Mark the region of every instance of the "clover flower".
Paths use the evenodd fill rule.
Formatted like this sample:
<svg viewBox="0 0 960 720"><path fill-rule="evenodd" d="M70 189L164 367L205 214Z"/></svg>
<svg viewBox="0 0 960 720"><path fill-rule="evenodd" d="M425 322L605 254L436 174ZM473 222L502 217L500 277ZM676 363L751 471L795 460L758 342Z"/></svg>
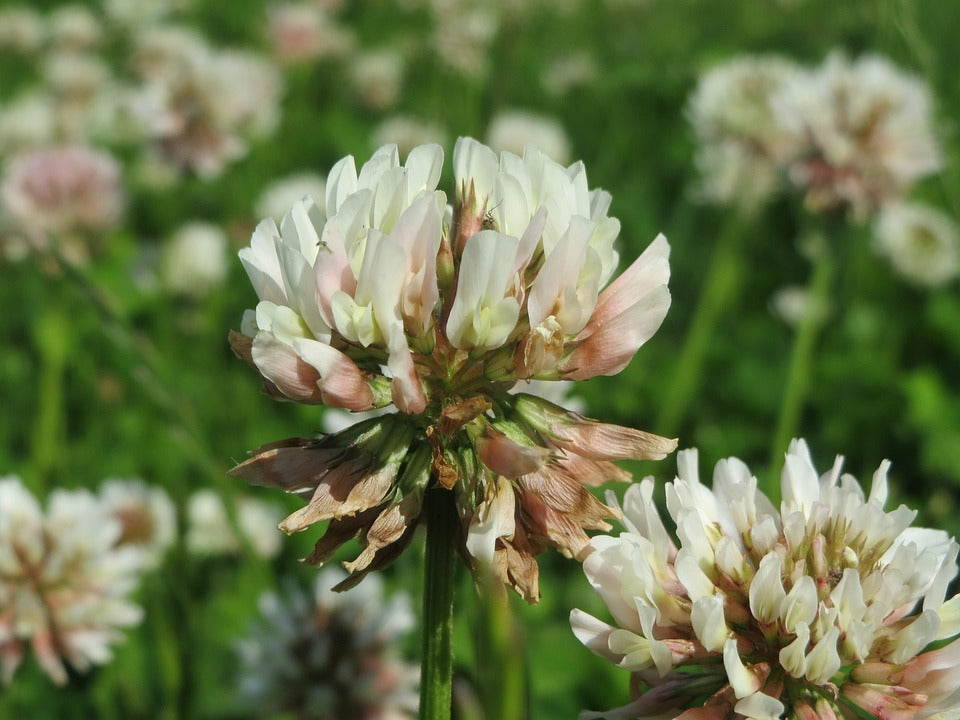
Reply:
<svg viewBox="0 0 960 720"><path fill-rule="evenodd" d="M697 137L699 146L696 162L701 175L700 193L705 199L722 204L737 202L750 206L759 204L779 189L781 169L778 164L793 152L794 139L775 114L773 101L779 91L800 73L798 67L790 61L774 56L741 56L711 69L702 76L688 103L688 115Z"/></svg>
<svg viewBox="0 0 960 720"><path fill-rule="evenodd" d="M209 292L222 284L227 275L227 238L221 229L214 224L201 221L190 221L178 228L164 245L161 269L163 283L167 290L177 295L198 299L206 296Z"/></svg>
<svg viewBox="0 0 960 720"><path fill-rule="evenodd" d="M330 590L345 574L337 568L328 568L318 575L311 593L291 582L286 584L282 595L271 592L260 597L261 618L238 647L241 662L240 697L262 714L289 713L301 719L348 718L359 720L411 720L416 716L418 669L398 658L396 643L414 625L409 596L399 592L385 601L378 577L352 593L340 594Z"/></svg>
<svg viewBox="0 0 960 720"><path fill-rule="evenodd" d="M864 217L889 201L903 197L915 181L938 170L943 162L933 127L933 114L928 89L921 79L901 70L880 56L868 55L852 61L839 53L832 53L817 70L802 73L777 96L774 103L779 122L794 135L800 149L788 164L789 179L804 193L807 205L817 212L837 207L849 208L856 217Z"/></svg>
<svg viewBox="0 0 960 720"><path fill-rule="evenodd" d="M274 57L281 63L289 64L343 56L353 49L355 38L351 30L341 27L325 6L314 3L275 3L267 6L267 32Z"/></svg>
<svg viewBox="0 0 960 720"><path fill-rule="evenodd" d="M960 236L955 225L948 216L930 206L919 203L896 203L883 208L875 224L873 247L877 253L887 258L895 271L905 279L919 286L934 287L946 284L960 273Z"/></svg>
<svg viewBox="0 0 960 720"><path fill-rule="evenodd" d="M309 171L305 171L287 176L273 181L260 193L255 205L255 211L260 218L271 218L278 224L297 201L309 197L318 207L322 212L326 191L326 177Z"/></svg>
<svg viewBox="0 0 960 720"><path fill-rule="evenodd" d="M139 479L115 479L105 480L99 490L99 499L107 514L121 524L121 533L116 545L138 548L143 554L143 565L150 570L160 564L165 553L174 542L177 529L176 510L169 496L162 488L150 485Z"/></svg>
<svg viewBox="0 0 960 720"><path fill-rule="evenodd" d="M909 527L916 514L904 506L886 512L888 461L875 472L868 496L852 476L841 473L841 456L826 475L818 476L803 440L791 442L782 476L783 501L778 513L743 463L735 458L720 461L715 468L712 490L699 483L695 449L678 454L679 477L666 488L667 509L676 527L677 547L654 506L652 477L628 489L624 498L624 531L619 537L595 536L583 570L617 622L612 626L576 609L570 614L574 633L591 651L633 673L634 703L607 713L583 713L582 718L681 718L685 720L757 719L829 720L871 717L893 720L953 718L960 699L960 643L950 639L960 633L960 595L945 602L947 586L957 573L958 544L943 531Z"/></svg>
<svg viewBox="0 0 960 720"><path fill-rule="evenodd" d="M187 504L187 518L186 545L191 552L203 556L228 555L238 553L241 548L241 542L232 526L222 499L213 490L199 490L192 494ZM238 529L257 556L266 559L275 557L280 551L280 536L275 530L281 515L276 508L254 498L242 497L237 499L236 508Z"/></svg>
<svg viewBox="0 0 960 720"><path fill-rule="evenodd" d="M10 682L28 644L42 668L58 685L67 682L67 665L81 672L96 664L106 663L111 657L110 646L123 638L117 629L139 623L143 611L128 598L137 585L144 557L140 549L121 542L123 526L94 495L85 491L55 491L50 496L46 513L17 477L0 478L0 667L4 681Z"/></svg>
<svg viewBox="0 0 960 720"><path fill-rule="evenodd" d="M43 149L25 153L11 158L6 165L3 181L0 185L0 213L13 228L26 236L35 247L45 248L52 237L60 243L65 255L82 262L88 252L78 237L114 227L120 218L124 204L118 163L107 153L80 146L68 146Z"/></svg>
<svg viewBox="0 0 960 720"><path fill-rule="evenodd" d="M613 511L595 499L586 487L629 477L609 461L625 458L660 458L675 448L675 441L588 419L535 396L507 392L519 379L576 380L618 373L660 325L669 306L667 241L659 236L619 278L611 282L619 257L613 246L620 223L606 214L612 197L602 190L589 190L582 162L564 168L529 146L522 157L505 151L499 156L473 139L461 138L454 149L454 191L451 208L437 186L444 157L440 146L417 146L401 166L396 146L384 146L357 172L353 156L339 161L326 179L325 217L309 199L296 204L277 228L272 220L263 221L240 256L261 302L243 315L242 333L230 333L233 350L261 373L265 391L272 397L362 412L392 405L397 411L315 439L295 438L265 445L232 471L233 475L302 495L309 503L280 524L289 533L329 519L330 525L307 561L322 564L344 542L360 534L365 550L351 564L346 587L393 560L411 540L428 488L453 491L462 524L461 549L471 565L486 563L528 600L538 599L536 555L550 545L578 557L588 543L584 528L604 529Z"/></svg>
<svg viewBox="0 0 960 720"><path fill-rule="evenodd" d="M148 44L139 54L138 63L145 85L131 100L131 111L163 160L175 169L193 171L205 177L217 176L226 164L246 155L248 140L272 133L279 120L279 103L282 86L280 74L276 67L256 54L239 51L214 50L190 33L176 28L167 28L143 35Z"/></svg>

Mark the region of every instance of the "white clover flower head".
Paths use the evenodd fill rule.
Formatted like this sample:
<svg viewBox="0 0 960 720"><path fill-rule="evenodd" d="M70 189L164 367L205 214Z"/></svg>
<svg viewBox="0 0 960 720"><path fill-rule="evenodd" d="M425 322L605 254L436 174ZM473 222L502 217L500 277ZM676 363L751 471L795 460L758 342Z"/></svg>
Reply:
<svg viewBox="0 0 960 720"><path fill-rule="evenodd" d="M486 143L496 152L507 151L520 155L528 145L535 145L546 155L562 163L568 162L571 154L570 140L561 123L555 118L521 110L503 110L493 117L487 131Z"/></svg>
<svg viewBox="0 0 960 720"><path fill-rule="evenodd" d="M498 9L494 4L475 0L429 0L433 22L432 45L438 59L453 70L469 78L483 77L488 69L488 49L500 27L501 19Z"/></svg>
<svg viewBox="0 0 960 720"><path fill-rule="evenodd" d="M210 48L190 32L175 28L169 28L146 35L137 63L144 85L129 101L131 114L138 121L143 135L153 142L154 151L167 163L178 170L195 172L204 177L217 176L227 164L246 154L248 141L272 133L278 123L282 80L278 69L264 58L252 53Z"/></svg>
<svg viewBox="0 0 960 720"><path fill-rule="evenodd" d="M255 205L255 212L258 217L273 219L276 223L280 223L293 205L302 200L308 199L316 205L321 212L325 211L324 204L326 193L326 177L310 171L303 171L272 181L261 193Z"/></svg>
<svg viewBox="0 0 960 720"><path fill-rule="evenodd" d="M137 549L118 543L123 530L99 500L87 491L53 491L45 511L17 477L0 478L0 668L4 682L10 682L28 646L45 672L59 685L68 681L67 666L81 672L112 659L111 646L123 638L118 629L139 623L143 611L128 598L138 584L144 556Z"/></svg>
<svg viewBox="0 0 960 720"><path fill-rule="evenodd" d="M444 156L439 145L415 146L402 165L396 145L384 145L358 170L352 155L333 165L326 182L325 212L309 200L297 201L279 224L263 220L240 256L260 300L230 339L235 352L261 374L265 391L273 397L356 412L393 409L317 439L296 438L264 446L231 472L237 476L302 495L309 502L280 525L287 533L332 520L308 561L323 564L348 539L362 532L364 551L349 567L348 586L393 560L412 539L427 491L453 492L471 564L492 563L501 577L531 601L538 597L536 555L550 545L575 558L587 545L585 528L604 529L612 510L595 499L585 487L626 476L610 461L630 457L661 458L676 446L673 440L591 420L524 391L508 392L519 380L568 381L618 373L661 324L670 302L668 244L661 235L619 278L613 279L619 256L613 245L621 227L608 213L610 194L589 188L583 163L562 166L531 145L520 155L494 151L471 138L461 138L454 147L452 204L438 187Z"/></svg>
<svg viewBox="0 0 960 720"><path fill-rule="evenodd" d="M267 8L267 33L274 57L281 63L288 64L346 56L355 46L355 35L347 28L340 26L327 8L318 3L284 3L272 3Z"/></svg>
<svg viewBox="0 0 960 720"><path fill-rule="evenodd" d="M910 282L921 287L934 287L943 285L954 279L960 272L960 234L955 223L946 215L933 207L919 203L895 203L883 208L876 222L874 230L873 247L878 254L887 258L895 272Z"/></svg>
<svg viewBox="0 0 960 720"><path fill-rule="evenodd" d="M544 88L549 94L560 97L564 96L578 88L588 87L597 79L599 72L595 59L590 53L581 51L560 55L551 62L544 71L541 77L541 82Z"/></svg>
<svg viewBox="0 0 960 720"><path fill-rule="evenodd" d="M710 69L702 75L688 102L687 113L699 143L696 161L701 177L700 195L709 201L723 204L738 203L753 207L760 204L780 188L779 162L794 153L795 140L779 120L774 109L774 97L800 73L798 66L785 59L774 56L741 56Z"/></svg>
<svg viewBox="0 0 960 720"><path fill-rule="evenodd" d="M105 15L110 21L127 31L157 27L174 11L185 6L188 0L103 0L101 4Z"/></svg>
<svg viewBox="0 0 960 720"><path fill-rule="evenodd" d="M45 40L47 28L43 18L36 10L24 5L4 8L0 12L0 49L16 51L22 53L31 53L38 50Z"/></svg>
<svg viewBox="0 0 960 720"><path fill-rule="evenodd" d="M107 515L120 523L121 533L116 546L129 546L142 551L144 566L153 569L161 563L164 555L176 538L177 527L176 510L169 496L162 488L150 485L140 479L124 479L115 478L105 480L99 490L99 498Z"/></svg>
<svg viewBox="0 0 960 720"><path fill-rule="evenodd" d="M886 512L888 461L875 472L868 495L852 476L841 473L842 457L822 476L815 471L805 442L794 440L786 456L779 513L758 487L744 463L734 457L717 463L711 489L699 482L695 449L678 453L679 477L666 487L667 508L680 542L676 545L654 506L652 477L628 489L624 497L622 535L594 537L583 570L615 619L613 626L575 609L570 615L574 633L590 650L635 674L636 701L610 713L584 713L581 717L726 719L937 718L960 702L960 643L950 639L960 634L960 596L945 600L947 586L957 573L958 544L943 531L909 527L916 513L903 506Z"/></svg>
<svg viewBox="0 0 960 720"><path fill-rule="evenodd" d="M198 299L203 298L223 283L227 274L227 238L218 226L203 221L191 221L177 229L164 246L161 273L164 285L172 294Z"/></svg>
<svg viewBox="0 0 960 720"><path fill-rule="evenodd" d="M826 301L814 302L810 295L809 288L797 285L787 285L778 289L771 298L770 305L772 312L791 327L798 327L808 315L813 314L818 322L823 320L829 314L829 307Z"/></svg>
<svg viewBox="0 0 960 720"><path fill-rule="evenodd" d="M90 49L100 44L103 38L103 31L101 23L95 16L90 9L80 4L59 5L48 17L48 29L49 41L51 45L61 50L85 50Z"/></svg>
<svg viewBox="0 0 960 720"><path fill-rule="evenodd" d="M51 237L88 233L113 228L119 220L123 209L124 200L120 179L120 167L113 157L105 152L81 146L67 146L43 149L18 155L8 161L0 189L0 211L22 232L43 244Z"/></svg>
<svg viewBox="0 0 960 720"><path fill-rule="evenodd" d="M414 626L409 596L399 592L386 599L378 577L349 593L335 593L329 589L345 578L342 570L328 567L317 576L312 594L291 581L284 583L282 593L267 593L260 598L261 616L238 646L241 669L239 688L242 699L261 714L289 713L302 718L361 718L367 720L412 720L417 714L419 668L402 660L396 651L398 640Z"/></svg>
<svg viewBox="0 0 960 720"><path fill-rule="evenodd" d="M372 51L366 51L353 58L350 65L350 80L359 99L369 109L381 111L393 107L399 98L403 76L403 58L398 52L387 49Z"/></svg>
<svg viewBox="0 0 960 720"><path fill-rule="evenodd" d="M800 73L777 94L774 104L779 121L796 139L800 151L787 163L790 179L805 195L807 205L816 212L838 207L849 209L855 217L863 218L892 200L902 198L917 180L938 170L943 162L934 129L932 105L927 87L920 78L902 71L883 57L869 54L852 61L841 53L833 52L817 70Z"/></svg>
<svg viewBox="0 0 960 720"><path fill-rule="evenodd" d="M241 551L241 543L231 522L222 499L213 490L205 489L192 493L187 506L187 527L185 540L188 550L197 555L204 556L233 555ZM239 497L236 504L236 520L238 528L245 540L259 557L269 559L278 554L281 548L277 525L282 515L274 506L250 497Z"/></svg>
<svg viewBox="0 0 960 720"><path fill-rule="evenodd" d="M48 93L35 92L20 95L14 100L0 108L0 154L9 157L24 151L37 149L53 143L56 131L56 112L53 100Z"/></svg>

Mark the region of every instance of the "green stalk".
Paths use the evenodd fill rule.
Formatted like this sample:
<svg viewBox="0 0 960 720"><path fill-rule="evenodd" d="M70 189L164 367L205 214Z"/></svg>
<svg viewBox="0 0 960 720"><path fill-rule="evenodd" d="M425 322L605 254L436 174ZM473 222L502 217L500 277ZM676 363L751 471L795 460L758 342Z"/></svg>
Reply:
<svg viewBox="0 0 960 720"><path fill-rule="evenodd" d="M814 347L824 319L823 309L826 305L833 272L833 258L827 240L821 236L816 243L813 254L813 272L808 287L807 310L804 314L795 333L788 366L786 384L771 451L769 470L766 477L764 491L776 504L780 497L779 475L788 443L797 433L810 379Z"/></svg>
<svg viewBox="0 0 960 720"><path fill-rule="evenodd" d="M668 389L662 402L660 415L654 427L656 431L669 437L676 434L696 393L712 332L722 314L732 301L739 283L740 257L743 234L742 230L747 219L747 212L739 208L731 215L717 240L707 271L707 276Z"/></svg>
<svg viewBox="0 0 960 720"><path fill-rule="evenodd" d="M427 528L424 580L422 653L419 718L423 720L449 720L451 716L452 682L452 639L454 586L456 574L456 558L457 532L459 523L454 505L452 492L438 487L428 491L425 500L425 512Z"/></svg>
<svg viewBox="0 0 960 720"><path fill-rule="evenodd" d="M49 480L49 475L58 465L63 440L64 392L64 377L68 344L68 334L69 324L64 313L59 306L49 306L44 312L35 328L35 341L39 355L40 374L38 392L38 407L31 442L31 464L36 485L33 489L40 492Z"/></svg>
<svg viewBox="0 0 960 720"><path fill-rule="evenodd" d="M527 691L522 640L511 612L509 600L505 587L489 568L482 568L480 606L480 615L477 631L477 676L484 720L525 720L527 716Z"/></svg>

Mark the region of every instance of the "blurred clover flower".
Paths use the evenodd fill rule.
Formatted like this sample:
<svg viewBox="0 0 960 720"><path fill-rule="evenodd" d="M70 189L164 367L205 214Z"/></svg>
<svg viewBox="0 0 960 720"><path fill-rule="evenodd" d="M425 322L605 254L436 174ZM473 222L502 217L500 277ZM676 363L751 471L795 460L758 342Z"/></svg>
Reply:
<svg viewBox="0 0 960 720"><path fill-rule="evenodd" d="M697 163L701 176L700 194L707 200L723 204L739 203L749 207L758 205L780 188L779 162L793 153L794 139L775 114L773 100L777 93L800 73L799 67L788 60L773 56L742 56L710 69L700 79L688 103L687 113L699 142Z"/></svg>
<svg viewBox="0 0 960 720"><path fill-rule="evenodd" d="M943 285L955 278L960 270L960 236L955 225L948 216L930 206L919 203L895 203L883 209L875 224L873 246L876 252L888 259L895 272L910 282L923 287L933 287Z"/></svg>
<svg viewBox="0 0 960 720"><path fill-rule="evenodd" d="M773 100L780 123L795 136L798 150L787 166L790 179L804 194L807 205L816 212L838 207L850 209L855 217L863 218L891 201L902 197L915 181L940 169L942 160L933 126L933 113L928 89L921 79L899 69L883 57L867 55L853 61L835 51L815 70L802 73Z"/></svg>
<svg viewBox="0 0 960 720"><path fill-rule="evenodd" d="M323 211L323 204L326 194L326 177L312 172L306 171L287 176L273 181L261 192L256 202L255 211L260 218L273 218L278 224L297 201L309 197Z"/></svg>
<svg viewBox="0 0 960 720"><path fill-rule="evenodd" d="M227 238L221 229L214 224L200 221L191 221L179 227L164 245L161 268L161 275L164 287L173 294L196 299L200 299L222 284L228 274L227 257Z"/></svg>
<svg viewBox="0 0 960 720"><path fill-rule="evenodd" d="M241 663L240 696L250 707L263 714L290 713L301 720L336 718L363 720L411 720L416 716L418 668L403 662L396 653L398 639L414 626L409 596L400 592L385 602L379 578L373 578L355 592L347 594L334 593L330 588L343 579L344 572L330 567L316 577L313 592L305 591L292 582L285 583L283 595L271 592L260 597L261 618L238 647Z"/></svg>
<svg viewBox="0 0 960 720"><path fill-rule="evenodd" d="M176 511L171 499L162 488L152 486L140 479L107 479L99 488L99 499L107 515L120 523L121 531L117 546L138 548L143 555L143 565L151 569L156 567L175 540L177 528Z"/></svg>
<svg viewBox="0 0 960 720"><path fill-rule="evenodd" d="M667 507L681 545L677 548L654 506L652 477L628 489L624 498L624 534L595 537L583 569L619 625L612 626L576 609L570 614L574 633L591 651L633 673L634 703L607 713L583 713L581 717L723 720L730 718L813 720L871 717L893 720L955 718L960 695L960 641L942 642L960 633L960 595L944 602L947 586L957 573L958 544L943 531L909 527L916 513L903 506L886 513L888 461L875 472L868 497L851 475L841 473L842 458L838 457L831 471L818 478L804 441L791 442L782 476L783 500L779 514L741 461L731 457L716 464L712 491L699 483L695 449L678 454L679 477L666 487Z"/></svg>
<svg viewBox="0 0 960 720"><path fill-rule="evenodd" d="M67 146L41 149L15 156L6 163L0 191L0 222L25 238L34 248L47 248L52 238L56 240L65 257L75 262L85 262L89 252L84 241L93 233L115 227L121 217L124 204L119 165L112 156L104 152L81 146Z"/></svg>
<svg viewBox="0 0 960 720"><path fill-rule="evenodd" d="M9 682L21 661L25 647L29 644L43 670L58 684L67 682L67 664L79 672L111 660L110 646L123 638L117 629L139 623L143 611L128 598L137 586L146 555L138 547L122 542L124 527L96 497L87 491L53 491L45 513L17 477L0 478L0 668L4 682Z"/></svg>
<svg viewBox="0 0 960 720"><path fill-rule="evenodd" d="M340 432L313 439L296 438L265 445L232 474L302 495L309 503L280 524L290 533L321 521L332 521L308 561L323 564L341 544L359 534L365 549L347 568L353 573L343 588L392 561L408 544L419 521L426 491L436 485L453 492L461 523L460 548L471 564L490 563L503 581L533 602L539 597L535 556L550 545L578 558L588 543L584 528L606 529L614 511L596 500L586 487L630 477L609 461L626 458L662 458L676 447L675 441L586 418L540 398L507 392L519 379L576 380L618 373L660 325L670 304L668 246L662 235L616 280L618 221L606 215L612 197L602 190L589 190L582 162L564 168L530 146L521 157L505 151L499 156L475 140L461 137L454 150L455 187L452 208L437 186L444 158L440 146L417 146L400 166L396 146L382 146L358 173L352 156L339 161L328 175L325 217L310 200L297 202L278 228L271 219L261 223L240 256L261 302L244 315L242 333L230 333L233 349L263 375L265 391L273 397L363 412L393 404L400 412L364 420Z"/></svg>
<svg viewBox="0 0 960 720"><path fill-rule="evenodd" d="M281 63L288 64L345 56L353 49L356 41L352 30L341 26L327 8L318 3L274 3L267 6L267 32L273 56Z"/></svg>
<svg viewBox="0 0 960 720"><path fill-rule="evenodd" d="M548 156L560 162L568 162L570 155L570 141L561 123L554 118L520 110L507 110L499 113L492 118L487 133L487 143L495 152L506 151L521 154L527 145L535 143Z"/></svg>
<svg viewBox="0 0 960 720"><path fill-rule="evenodd" d="M217 493L211 490L200 490L193 493L188 500L186 542L189 551L196 554L209 556L234 554L241 550L241 542L233 528L223 501ZM239 497L236 504L236 522L244 539L259 557L267 559L275 557L281 549L276 527L281 516L277 509L254 498Z"/></svg>

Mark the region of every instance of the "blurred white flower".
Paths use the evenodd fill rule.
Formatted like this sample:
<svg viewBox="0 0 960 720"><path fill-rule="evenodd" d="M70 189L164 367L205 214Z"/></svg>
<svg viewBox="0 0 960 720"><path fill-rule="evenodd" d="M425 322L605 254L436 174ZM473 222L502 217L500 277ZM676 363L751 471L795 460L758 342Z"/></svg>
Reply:
<svg viewBox="0 0 960 720"><path fill-rule="evenodd" d="M103 40L103 32L101 23L88 8L80 4L70 4L57 7L48 17L48 26L49 42L57 51L86 50L97 46Z"/></svg>
<svg viewBox="0 0 960 720"><path fill-rule="evenodd" d="M350 78L356 93L363 104L373 110L385 110L395 105L399 96L403 75L403 60L399 53L391 50L377 50L355 54L350 60Z"/></svg>
<svg viewBox="0 0 960 720"><path fill-rule="evenodd" d="M508 151L521 156L527 145L534 145L556 161L562 163L569 162L571 151L569 138L560 122L554 118L518 110L507 110L499 113L492 119L488 128L486 142L495 152Z"/></svg>
<svg viewBox="0 0 960 720"><path fill-rule="evenodd" d="M304 3L285 2L272 4L267 7L267 31L273 55L281 63L292 63L346 56L353 48L356 39L350 30L339 25L326 9L318 3Z"/></svg>
<svg viewBox="0 0 960 720"><path fill-rule="evenodd" d="M544 89L552 95L562 97L577 87L587 87L593 84L599 75L597 65L592 55L584 51L558 56L548 64L541 78Z"/></svg>
<svg viewBox="0 0 960 720"><path fill-rule="evenodd" d="M111 660L111 646L123 638L117 629L139 623L143 611L128 598L137 586L144 555L134 547L117 544L122 534L121 525L90 492L55 490L50 496L46 513L17 477L0 478L0 665L4 681L9 682L21 661L25 648L29 645L42 668L58 685L67 682L67 665L80 672Z"/></svg>
<svg viewBox="0 0 960 720"><path fill-rule="evenodd" d="M120 183L120 167L111 155L91 148L76 146L43 149L16 156L7 162L0 192L0 214L6 215L18 228L41 244L46 241L46 236L56 236L109 229L119 221L123 207L123 195Z"/></svg>
<svg viewBox="0 0 960 720"><path fill-rule="evenodd" d="M960 235L954 222L949 217L932 207L918 203L896 203L883 208L876 222L874 233L873 246L877 253L887 258L896 272L910 282L923 287L932 287L946 284L960 274Z"/></svg>
<svg viewBox="0 0 960 720"><path fill-rule="evenodd" d="M326 568L317 575L312 594L291 581L284 584L283 594L269 592L260 598L261 617L238 646L242 669L239 682L240 695L259 716L287 713L302 719L411 720L417 716L419 671L416 666L403 662L397 654L397 642L415 624L408 595L398 592L385 601L379 577L347 592L332 592L330 588L346 577L338 568Z"/></svg>
<svg viewBox="0 0 960 720"><path fill-rule="evenodd" d="M227 274L227 238L219 227L208 222L194 221L186 223L176 230L164 245L162 256L161 275L163 286L174 294L199 299L221 285Z"/></svg>
<svg viewBox="0 0 960 720"><path fill-rule="evenodd" d="M117 546L127 546L139 549L144 554L144 565L151 569L159 565L165 553L176 539L176 512L173 504L167 493L160 487L150 485L139 479L107 479L99 489L100 501L106 514L120 523L121 533L117 541Z"/></svg>
<svg viewBox="0 0 960 720"><path fill-rule="evenodd" d="M257 216L261 218L272 218L276 223L280 223L292 206L305 198L309 198L317 207L320 212L325 212L326 177L307 170L272 181L261 193L256 202L254 210Z"/></svg>
<svg viewBox="0 0 960 720"><path fill-rule="evenodd" d="M869 495L849 474L841 474L842 458L838 457L830 472L818 476L805 443L794 440L785 458L780 513L757 488L757 481L736 457L717 463L712 490L699 482L695 449L678 454L679 478L666 486L666 506L676 528L679 548L662 522L653 499L652 477L625 491L622 535L594 537L583 570L617 622L612 626L577 609L570 614L574 633L593 652L634 674L635 702L610 713L583 713L581 717L717 719L731 717L818 720L853 717L940 718L960 701L960 643L955 641L929 651L928 645L960 634L960 595L945 602L947 587L957 573L958 544L943 531L909 527L916 514L904 506L886 512L888 461L874 473Z"/></svg>
<svg viewBox="0 0 960 720"><path fill-rule="evenodd" d="M500 26L500 16L494 4L478 0L430 0L430 8L434 23L432 39L433 48L438 58L452 69L470 78L482 77L488 70L488 49Z"/></svg>
<svg viewBox="0 0 960 720"><path fill-rule="evenodd" d="M173 82L172 76L179 74L184 65L191 63L191 58L201 57L210 51L204 38L193 28L174 24L143 27L134 37L131 52L131 63L134 70L141 78L151 82Z"/></svg>
<svg viewBox="0 0 960 720"><path fill-rule="evenodd" d="M211 490L200 490L192 494L188 502L186 542L189 551L199 555L213 555L234 554L240 551L242 545L232 527L223 501L218 494ZM267 559L274 557L280 551L280 536L277 525L282 515L275 507L250 497L239 497L236 505L238 526L244 537L258 556Z"/></svg>
<svg viewBox="0 0 960 720"><path fill-rule="evenodd" d="M180 170L190 170L208 178L219 174L225 165L247 153L247 140L272 133L279 120L282 83L278 69L259 56L241 51L216 51L196 42L193 34L176 30L166 34L149 36L153 43L138 59L138 66L146 83L131 99L131 114L141 123L142 131L165 162Z"/></svg>
<svg viewBox="0 0 960 720"><path fill-rule="evenodd" d="M56 132L56 110L53 100L47 92L33 92L21 95L5 106L0 106L0 157L9 157L21 151L30 150L49 145L53 142Z"/></svg>
<svg viewBox="0 0 960 720"><path fill-rule="evenodd" d="M809 287L794 285L788 285L777 290L771 298L771 308L776 315L788 325L792 327L797 327L809 313L815 313L817 320L821 320L826 316L828 309L823 303L818 304L811 301Z"/></svg>
<svg viewBox="0 0 960 720"><path fill-rule="evenodd" d="M127 30L154 27L168 16L175 10L185 5L188 0L100 0L105 15L111 21Z"/></svg>
<svg viewBox="0 0 960 720"><path fill-rule="evenodd" d="M781 170L777 164L793 154L796 140L780 122L774 111L773 100L777 93L801 71L790 61L774 56L740 56L710 69L702 75L688 102L687 113L699 143L696 161L701 178L700 193L706 200L722 204L739 203L749 207L762 203L779 188Z"/></svg>
<svg viewBox="0 0 960 720"><path fill-rule="evenodd" d="M387 117L374 128L371 138L371 144L377 147L395 143L401 156L407 156L417 145L434 144L442 146L446 145L448 138L446 131L434 122L426 119L409 115L398 114Z"/></svg>
<svg viewBox="0 0 960 720"><path fill-rule="evenodd" d="M943 163L933 125L933 113L928 89L921 78L904 72L881 56L867 55L853 61L834 51L817 70L798 75L778 93L773 103L780 123L794 135L801 149L789 163L789 178L805 195L808 206L815 211L847 206L856 217L862 218L892 200L901 198L918 179L937 171Z"/></svg>
<svg viewBox="0 0 960 720"><path fill-rule="evenodd" d="M38 50L45 40L46 32L46 25L42 15L25 5L9 7L0 10L0 50L11 50L23 53L28 53Z"/></svg>

